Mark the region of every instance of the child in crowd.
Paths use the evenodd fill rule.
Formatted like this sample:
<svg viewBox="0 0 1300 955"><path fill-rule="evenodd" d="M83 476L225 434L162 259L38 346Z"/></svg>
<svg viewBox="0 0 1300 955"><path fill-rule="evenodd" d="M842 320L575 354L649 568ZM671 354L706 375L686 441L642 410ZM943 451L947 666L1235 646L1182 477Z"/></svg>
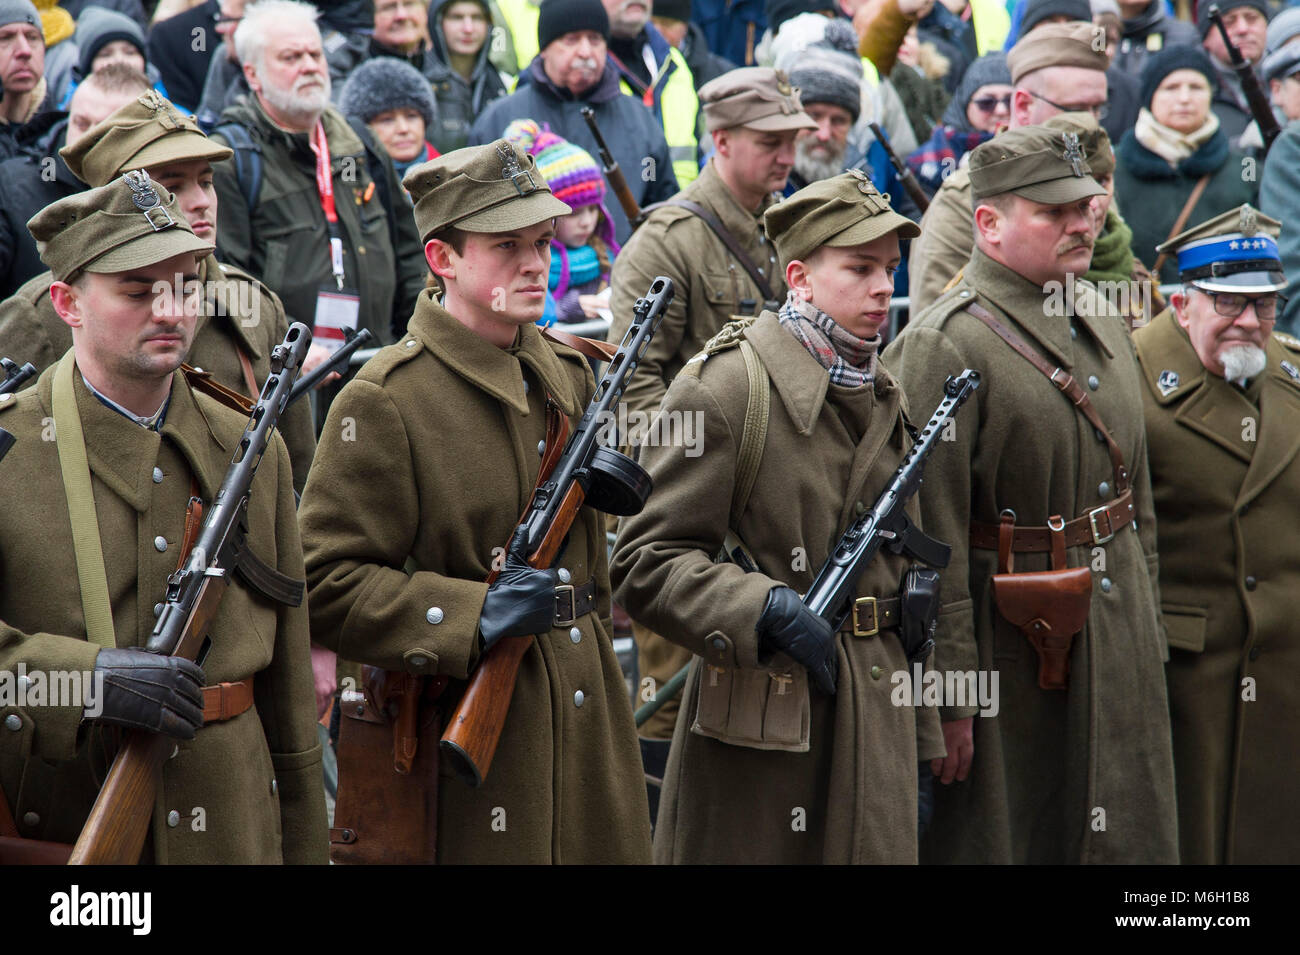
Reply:
<svg viewBox="0 0 1300 955"><path fill-rule="evenodd" d="M608 298L600 293L607 289L613 261L620 248L615 240L612 221L603 204L606 187L600 167L588 152L529 119L511 121L505 132L505 138L515 142L536 159L537 167L556 197L571 206L573 214L557 219L550 267L549 290L556 303L556 319L560 322L572 322L596 317Z"/></svg>

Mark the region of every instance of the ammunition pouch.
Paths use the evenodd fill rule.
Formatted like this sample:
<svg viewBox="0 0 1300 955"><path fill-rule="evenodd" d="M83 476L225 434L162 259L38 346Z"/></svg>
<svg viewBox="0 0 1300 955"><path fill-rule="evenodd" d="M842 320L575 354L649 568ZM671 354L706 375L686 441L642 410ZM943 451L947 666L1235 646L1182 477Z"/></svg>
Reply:
<svg viewBox="0 0 1300 955"><path fill-rule="evenodd" d="M693 734L709 737L731 745L763 750L805 752L809 750L811 710L807 670L782 653L776 653L766 666L757 668L721 667L696 659L693 664L697 670L696 706L690 729Z"/></svg>

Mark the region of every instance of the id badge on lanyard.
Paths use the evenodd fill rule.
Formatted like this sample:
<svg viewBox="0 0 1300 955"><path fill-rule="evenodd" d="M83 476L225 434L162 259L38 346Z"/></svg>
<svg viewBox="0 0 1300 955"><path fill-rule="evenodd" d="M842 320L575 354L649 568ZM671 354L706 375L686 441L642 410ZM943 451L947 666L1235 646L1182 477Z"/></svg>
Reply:
<svg viewBox="0 0 1300 955"><path fill-rule="evenodd" d="M337 290L342 291L345 285L345 277L342 239L335 202L330 155L322 121L318 121L312 132L311 144L316 156L316 181L320 202L328 225L331 267L336 282Z"/></svg>
<svg viewBox="0 0 1300 955"><path fill-rule="evenodd" d="M335 280L336 289L322 289L318 292L313 329L313 341L327 348L332 352L346 341L345 330L357 330L359 322L360 298L358 290L346 288L342 237L335 202L329 149L322 122L318 121L313 131L311 143L316 156L316 180L319 196L328 227L331 270Z"/></svg>

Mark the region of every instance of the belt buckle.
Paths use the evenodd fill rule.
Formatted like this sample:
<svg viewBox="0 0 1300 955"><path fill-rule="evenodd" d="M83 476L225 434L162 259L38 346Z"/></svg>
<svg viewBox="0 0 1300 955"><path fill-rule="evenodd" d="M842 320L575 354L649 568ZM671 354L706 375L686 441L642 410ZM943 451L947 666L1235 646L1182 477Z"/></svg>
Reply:
<svg viewBox="0 0 1300 955"><path fill-rule="evenodd" d="M576 598L574 585L570 584L556 585L555 592L556 603L555 626L570 626L576 621ZM567 599L567 614L562 616L561 608Z"/></svg>
<svg viewBox="0 0 1300 955"><path fill-rule="evenodd" d="M1108 524L1110 523L1108 513L1110 505L1101 505L1089 511L1087 515L1089 522L1094 544L1098 545L1106 543L1113 539L1115 532L1113 527L1109 533L1103 537L1098 530L1097 521L1098 514L1107 514Z"/></svg>
<svg viewBox="0 0 1300 955"><path fill-rule="evenodd" d="M853 626L853 634L857 637L869 637L879 634L879 621L877 611L877 598L873 596L856 598L853 604L852 612ZM869 606L871 615L871 627L865 630L860 622L860 608Z"/></svg>

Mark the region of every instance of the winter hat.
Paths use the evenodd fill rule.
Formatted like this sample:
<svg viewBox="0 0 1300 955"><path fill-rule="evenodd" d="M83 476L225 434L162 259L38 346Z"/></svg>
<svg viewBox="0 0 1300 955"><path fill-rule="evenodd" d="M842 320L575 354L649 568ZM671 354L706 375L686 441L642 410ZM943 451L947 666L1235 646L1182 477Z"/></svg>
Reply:
<svg viewBox="0 0 1300 955"><path fill-rule="evenodd" d="M1092 11L1089 0L1027 0L1020 26L1019 38L1026 36L1034 27L1052 17L1065 16L1074 21L1092 21Z"/></svg>
<svg viewBox="0 0 1300 955"><path fill-rule="evenodd" d="M574 209L587 205L600 204L603 199L606 187L600 166L586 150L543 127L532 119L519 119L511 122L505 129L504 138L519 145L524 151L535 158L538 170L549 185L554 196Z"/></svg>
<svg viewBox="0 0 1300 955"><path fill-rule="evenodd" d="M1113 15L1118 18L1122 19L1122 15L1120 9L1116 0L1090 0L1090 7L1093 18L1108 14Z"/></svg>
<svg viewBox="0 0 1300 955"><path fill-rule="evenodd" d="M964 131L971 131L967 113L969 102L980 88L990 85L1011 85L1011 73L1006 60L1006 55L1001 52L991 52L974 61L966 70L942 118L943 124Z"/></svg>
<svg viewBox="0 0 1300 955"><path fill-rule="evenodd" d="M429 82L409 63L390 57L380 56L365 61L351 73L344 85L340 97L339 108L345 115L356 116L368 124L379 113L400 108L413 108L421 114L427 130L433 125L436 108Z"/></svg>
<svg viewBox="0 0 1300 955"><path fill-rule="evenodd" d="M823 40L806 47L789 74L791 84L799 89L802 103L829 103L846 109L856 124L861 112L861 88L863 73L857 50L856 34L846 20L833 20L827 22Z"/></svg>
<svg viewBox="0 0 1300 955"><path fill-rule="evenodd" d="M125 14L99 6L87 6L78 19L74 39L79 50L78 75L83 79L91 74L93 61L100 51L110 43L124 39L135 47L148 64L144 32L138 24Z"/></svg>
<svg viewBox="0 0 1300 955"><path fill-rule="evenodd" d="M544 50L552 42L567 33L589 30L599 33L607 42L610 35L609 18L601 0L543 0L539 8L538 27L538 50Z"/></svg>
<svg viewBox="0 0 1300 955"><path fill-rule="evenodd" d="M1266 48L1269 52L1273 52L1281 48L1287 41L1300 34L1300 7L1288 7L1279 13L1269 23L1266 34Z"/></svg>
<svg viewBox="0 0 1300 955"><path fill-rule="evenodd" d="M1266 83L1274 79L1280 80L1284 79L1300 70L1300 44L1286 44L1279 49L1267 55L1261 63L1259 69L1262 80Z"/></svg>
<svg viewBox="0 0 1300 955"><path fill-rule="evenodd" d="M691 0L655 0L653 7L653 15L659 18L689 21L692 13L692 5Z"/></svg>
<svg viewBox="0 0 1300 955"><path fill-rule="evenodd" d="M835 0L766 0L765 11L767 24L773 35L777 34L785 22L805 13L819 14L824 12L839 15L839 10Z"/></svg>
<svg viewBox="0 0 1300 955"><path fill-rule="evenodd" d="M14 23L22 23L41 28L40 16L35 6L28 0L0 0L0 27Z"/></svg>
<svg viewBox="0 0 1300 955"><path fill-rule="evenodd" d="M1271 17L1271 12L1265 0L1219 0L1218 5L1221 12L1225 17L1231 10L1244 6L1249 6L1259 11L1267 22ZM1211 29L1216 29L1212 24L1209 18L1209 9L1215 4L1210 0L1201 0L1198 5L1196 25L1203 41Z"/></svg>
<svg viewBox="0 0 1300 955"><path fill-rule="evenodd" d="M1212 94L1218 89L1217 72L1208 55L1199 47L1184 45L1174 45L1163 49L1148 58L1141 71L1140 78L1140 104L1150 109L1152 97L1159 86L1168 75L1177 70L1188 69L1200 72L1207 78Z"/></svg>

